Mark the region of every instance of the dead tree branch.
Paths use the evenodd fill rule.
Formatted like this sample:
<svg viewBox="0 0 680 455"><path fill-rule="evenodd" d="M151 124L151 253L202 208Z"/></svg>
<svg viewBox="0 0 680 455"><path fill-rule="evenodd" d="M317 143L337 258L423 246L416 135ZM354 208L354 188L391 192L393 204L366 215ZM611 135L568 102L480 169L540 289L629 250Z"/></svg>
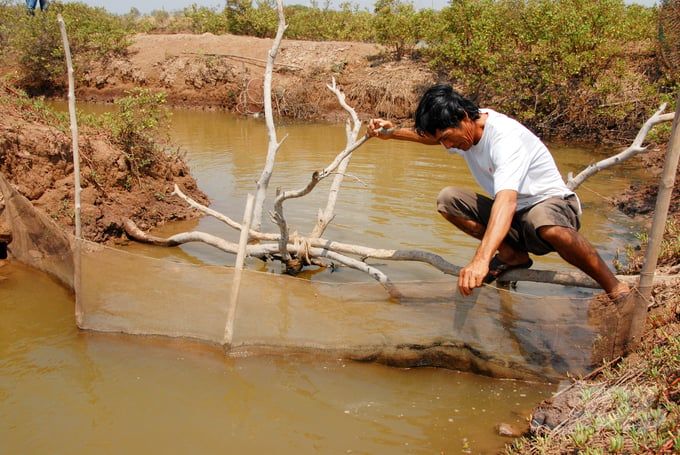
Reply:
<svg viewBox="0 0 680 455"><path fill-rule="evenodd" d="M268 130L269 142L266 162L262 173L256 185L256 196L252 222L254 230L259 230L261 224L261 220L264 203L268 186L273 170L276 155L281 144L277 139L273 116L271 92L272 82L272 76L275 59L282 40L283 35L287 27L284 14L282 0L277 0L278 22L278 29L271 48L268 54L264 77L263 93L266 125Z"/></svg>
<svg viewBox="0 0 680 455"><path fill-rule="evenodd" d="M644 123L633 142L630 146L618 154L590 165L575 177L571 172L568 174L567 187L573 191L577 188L588 178L600 171L607 168L624 161L636 155L645 151L647 147L642 145L648 133L656 124L673 120L675 113L663 114L667 104L663 103L655 113Z"/></svg>
<svg viewBox="0 0 680 455"><path fill-rule="evenodd" d="M311 192L321 180L334 173L340 164L350 156L353 151L357 149L367 141L370 137L366 134L363 138L347 148L337 155L333 162L321 171L316 171L313 173L309 183L303 188L296 190L291 190L283 192L278 192L274 207L273 219L279 227L280 233L279 243L281 247L281 254L288 266L288 262L290 257L287 251L287 247L289 234L283 210L283 202L288 199L303 197Z"/></svg>
<svg viewBox="0 0 680 455"><path fill-rule="evenodd" d="M322 257L330 259L347 266L368 273L388 288L393 287L388 277L377 269L365 263L366 259L419 262L428 264L447 275L458 275L461 267L455 265L436 254L420 250L402 250L376 249L363 246L331 241L326 239L303 238L295 237L287 244L287 251L298 256L309 255L311 259ZM167 238L160 238L143 232L129 219L124 222L125 230L129 237L134 240L159 246L173 247L192 242L200 242L208 244L228 253L237 254L238 244L201 232L190 232L177 234ZM503 281L527 281L593 288L600 288L594 281L581 272L559 272L534 269L513 270L501 276ZM249 245L246 249L246 255L265 261L275 258L280 258L280 246L277 242L258 245ZM654 284L671 282L679 278L674 275L656 275ZM630 284L636 284L639 278L636 274L616 277ZM360 256L361 260L353 259L347 255ZM390 296L396 296L395 292L389 289Z"/></svg>
<svg viewBox="0 0 680 455"><path fill-rule="evenodd" d="M134 240L159 246L173 247L192 242L200 242L210 245L228 253L237 254L239 245L225 240L207 233L195 231L177 234L167 238L162 238L148 234L139 229L132 220L126 219L123 224L127 235ZM292 245L288 247L298 256L306 254L316 257L327 258L354 269L366 273L384 286L391 297L398 298L399 294L392 282L385 274L375 267L353 258L322 248L309 248L299 243L297 246ZM267 260L278 255L280 250L279 244L272 244L250 245L246 246L246 255L263 260Z"/></svg>
<svg viewBox="0 0 680 455"><path fill-rule="evenodd" d="M179 197L192 207L198 210L223 222L233 228L240 231L242 228L241 224L233 220L227 216L195 201L181 191L181 190L175 183L174 190L171 194L175 195ZM274 234L262 233L253 229L250 229L249 234L250 239L270 241L276 241L280 238L278 234Z"/></svg>
<svg viewBox="0 0 680 455"><path fill-rule="evenodd" d="M323 211L319 210L317 218L317 222L310 236L317 238L322 236L325 230L335 216L334 211L340 187L350 160L350 155L347 155L340 163L337 170L337 174L334 179L330 189L327 204ZM346 102L344 93L337 87L334 77L331 84L327 86L336 96L340 104L349 116L346 125L347 148L351 148L356 143L361 127L361 123L355 110L350 106Z"/></svg>

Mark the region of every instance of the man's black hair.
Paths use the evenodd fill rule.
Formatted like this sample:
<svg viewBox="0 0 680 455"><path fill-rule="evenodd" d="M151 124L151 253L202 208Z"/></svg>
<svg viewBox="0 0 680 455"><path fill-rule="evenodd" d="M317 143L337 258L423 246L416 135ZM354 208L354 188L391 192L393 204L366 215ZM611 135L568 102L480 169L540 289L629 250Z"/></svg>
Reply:
<svg viewBox="0 0 680 455"><path fill-rule="evenodd" d="M424 93L420 100L415 113L415 130L420 135L428 134L432 136L436 135L437 130L442 130L452 127L458 127L460 123L466 116L473 120L479 119L480 115L479 108L474 102L466 98L456 91L449 84L439 84L431 87Z"/></svg>

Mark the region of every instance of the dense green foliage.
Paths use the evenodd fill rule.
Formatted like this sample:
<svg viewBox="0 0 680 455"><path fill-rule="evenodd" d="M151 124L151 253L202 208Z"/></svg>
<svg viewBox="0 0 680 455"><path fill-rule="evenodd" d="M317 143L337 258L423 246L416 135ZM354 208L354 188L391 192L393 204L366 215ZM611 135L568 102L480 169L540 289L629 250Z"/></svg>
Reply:
<svg viewBox="0 0 680 455"><path fill-rule="evenodd" d="M126 38L130 31L124 26L122 19L108 13L102 8L93 8L80 3L68 3L52 2L48 11L39 13L34 16L28 15L24 6L10 4L0 4L0 39L5 54L15 53L19 64L20 85L30 93L49 93L64 90L66 70L62 40L56 19L57 14L62 14L66 25L76 73L81 74L88 70L92 63L126 52L129 43Z"/></svg>
<svg viewBox="0 0 680 455"><path fill-rule="evenodd" d="M585 0L458 0L443 10L438 22L429 32L430 49L426 52L434 66L482 102L493 102L497 108L515 115L538 130L550 129L557 124L576 121L586 113L617 123L625 119L627 109L602 109L613 100L620 101L620 96L634 85L647 82L640 79L639 68L626 67L632 63L624 59L626 52L635 52L638 45L653 42L656 20L654 8L626 7L621 0L603 0L596 2ZM652 97L657 89L648 83L635 97ZM581 119L579 123L587 130L588 124Z"/></svg>
<svg viewBox="0 0 680 455"><path fill-rule="evenodd" d="M320 8L314 0L311 7L295 5L285 7L284 12L288 25L286 36L294 39L317 40L364 41L371 41L373 37L373 31L371 27L372 14L365 10L361 10L350 2L342 2L339 10L331 10L327 4Z"/></svg>

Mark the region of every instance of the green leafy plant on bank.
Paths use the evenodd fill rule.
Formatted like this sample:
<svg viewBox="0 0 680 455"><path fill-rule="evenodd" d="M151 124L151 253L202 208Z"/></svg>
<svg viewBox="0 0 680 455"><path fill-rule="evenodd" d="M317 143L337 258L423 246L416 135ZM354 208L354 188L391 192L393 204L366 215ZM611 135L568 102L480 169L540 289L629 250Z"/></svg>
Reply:
<svg viewBox="0 0 680 455"><path fill-rule="evenodd" d="M619 103L631 89L637 91L635 99L655 96L654 84L628 65L624 55L633 50L632 44L652 40L656 22L656 10L641 8L630 9L619 0L588 1L582 0L460 0L443 9L439 20L429 32L427 54L433 66L482 103L513 114L521 121L541 133L554 134L557 125L579 125L587 134L595 131L611 121L621 123L631 111L639 113L642 103L627 105ZM637 123L638 117L629 120Z"/></svg>
<svg viewBox="0 0 680 455"><path fill-rule="evenodd" d="M20 78L19 84L30 94L51 94L64 91L66 84L66 70L62 40L56 19L58 13L64 17L68 35L76 74L81 75L88 71L94 62L105 60L125 53L129 44L128 37L131 31L126 28L120 18L108 13L102 8L94 8L81 3L71 3L51 2L48 10L31 15L27 13L25 5L9 4L0 4L0 16L3 20L0 29L0 40L2 40L5 59L15 57L18 63Z"/></svg>
<svg viewBox="0 0 680 455"><path fill-rule="evenodd" d="M126 163L130 172L126 181L121 183L129 190L132 185L131 177L140 180L141 175L150 175L154 165L157 161L160 154L164 153L159 141L159 131L163 131L169 118L169 113L165 106L166 98L164 93L154 93L146 89L139 89L130 91L126 97L118 99L115 103L118 108L116 112L105 114L104 121L111 133L112 141L121 147L126 159Z"/></svg>

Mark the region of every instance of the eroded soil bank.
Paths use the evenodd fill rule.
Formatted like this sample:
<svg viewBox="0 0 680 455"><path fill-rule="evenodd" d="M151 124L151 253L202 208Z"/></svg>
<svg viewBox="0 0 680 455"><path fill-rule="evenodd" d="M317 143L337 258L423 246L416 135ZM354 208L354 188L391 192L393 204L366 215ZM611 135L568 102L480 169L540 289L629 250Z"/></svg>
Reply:
<svg viewBox="0 0 680 455"><path fill-rule="evenodd" d="M193 210L175 202L170 196L176 183L198 200L206 202L207 198L197 187L188 167L179 155L159 154L145 173L133 172L124 151L112 143L104 133L81 127L79 141L81 158L82 194L81 214L84 238L92 241L107 242L123 235L123 218L131 218L148 229L169 221L185 219L196 216ZM23 196L69 232L74 231L73 176L71 134L68 128L50 121L49 112L37 110L27 99L23 101L11 87L0 86L0 170Z"/></svg>
<svg viewBox="0 0 680 455"><path fill-rule="evenodd" d="M273 40L227 34L217 35L207 33L202 35L183 34L163 35L136 35L127 57L95 66L88 74L82 75L83 82L78 90L78 98L94 101L112 101L131 88L142 87L167 92L169 104L177 106L223 109L249 115L263 112L262 85L265 61ZM365 117L378 115L393 118L408 118L414 109L420 89L433 83L436 77L423 63L405 59L398 61L383 61L382 48L375 44L355 42L322 42L283 40L276 59L273 81L274 108L277 115L296 118L336 120L345 116L335 97L326 87L334 77L342 87L354 108Z"/></svg>

